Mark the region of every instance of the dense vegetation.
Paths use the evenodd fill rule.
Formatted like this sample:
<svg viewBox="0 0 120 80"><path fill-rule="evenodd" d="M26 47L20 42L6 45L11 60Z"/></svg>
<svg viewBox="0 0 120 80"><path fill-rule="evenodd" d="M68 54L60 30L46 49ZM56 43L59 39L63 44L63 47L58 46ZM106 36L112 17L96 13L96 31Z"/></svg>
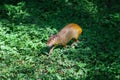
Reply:
<svg viewBox="0 0 120 80"><path fill-rule="evenodd" d="M120 80L120 0L34 0L36 1L30 0L5 0L0 2L0 79L3 80L63 80L61 79L68 80ZM67 24L72 22L77 23L83 28L83 32L79 39L79 43L73 47L69 47L72 41L68 44L66 49L60 46L56 47L50 57L46 54L48 54L49 48L45 45L50 35L51 34L55 34Z"/></svg>

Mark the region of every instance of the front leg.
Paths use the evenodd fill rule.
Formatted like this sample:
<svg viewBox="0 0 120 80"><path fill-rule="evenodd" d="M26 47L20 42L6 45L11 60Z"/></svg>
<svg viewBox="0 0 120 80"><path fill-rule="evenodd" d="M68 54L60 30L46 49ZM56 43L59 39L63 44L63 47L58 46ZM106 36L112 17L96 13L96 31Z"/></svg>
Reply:
<svg viewBox="0 0 120 80"><path fill-rule="evenodd" d="M49 52L49 56L50 55L55 47L54 45L50 50Z"/></svg>

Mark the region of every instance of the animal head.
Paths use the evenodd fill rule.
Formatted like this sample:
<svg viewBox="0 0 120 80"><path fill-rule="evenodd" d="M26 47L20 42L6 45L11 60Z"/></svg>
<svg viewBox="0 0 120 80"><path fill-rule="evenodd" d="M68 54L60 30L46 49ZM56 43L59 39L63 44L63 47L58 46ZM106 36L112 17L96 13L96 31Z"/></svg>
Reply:
<svg viewBox="0 0 120 80"><path fill-rule="evenodd" d="M57 42L57 35L52 35L49 39L47 43L47 46L50 47L54 46Z"/></svg>

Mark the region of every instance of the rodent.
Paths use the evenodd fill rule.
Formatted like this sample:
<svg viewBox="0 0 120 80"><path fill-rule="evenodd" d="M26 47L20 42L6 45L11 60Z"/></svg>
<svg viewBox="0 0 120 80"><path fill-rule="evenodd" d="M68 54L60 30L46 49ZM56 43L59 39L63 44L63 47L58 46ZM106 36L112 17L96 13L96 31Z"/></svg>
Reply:
<svg viewBox="0 0 120 80"><path fill-rule="evenodd" d="M74 39L74 43L72 45L75 43L79 42L78 41L78 38L81 33L82 33L82 29L78 24L74 23L69 23L71 24L66 25L62 30L55 35L53 35L48 39L47 46L52 47L49 53L50 54L56 45L61 45L65 47L66 47L67 43L72 39Z"/></svg>

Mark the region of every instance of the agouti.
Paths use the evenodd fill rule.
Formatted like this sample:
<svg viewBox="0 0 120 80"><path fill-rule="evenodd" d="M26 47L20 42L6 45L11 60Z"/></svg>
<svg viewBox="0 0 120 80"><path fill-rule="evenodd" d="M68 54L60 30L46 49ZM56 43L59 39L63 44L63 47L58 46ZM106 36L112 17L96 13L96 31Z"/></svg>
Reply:
<svg viewBox="0 0 120 80"><path fill-rule="evenodd" d="M69 23L71 24L66 25L60 32L55 35L52 35L49 39L47 43L47 46L52 47L50 50L49 54L52 53L52 52L56 45L61 45L65 47L66 47L66 44L72 39L74 39L74 43L70 46L73 46L73 44L78 42L78 38L81 33L82 33L82 29L79 25L74 23Z"/></svg>

